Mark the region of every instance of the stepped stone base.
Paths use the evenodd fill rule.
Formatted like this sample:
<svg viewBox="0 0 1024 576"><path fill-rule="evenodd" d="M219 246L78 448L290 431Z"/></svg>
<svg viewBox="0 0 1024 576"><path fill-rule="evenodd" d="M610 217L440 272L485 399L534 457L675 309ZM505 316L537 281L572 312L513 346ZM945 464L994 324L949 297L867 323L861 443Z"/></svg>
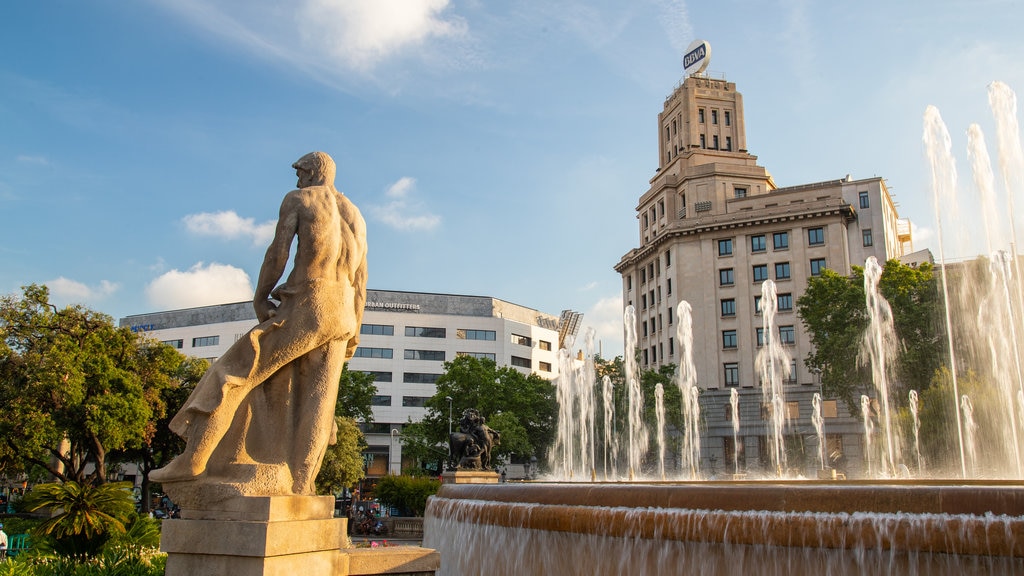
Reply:
<svg viewBox="0 0 1024 576"><path fill-rule="evenodd" d="M183 510L182 519L166 520L162 527L161 550L168 553L166 576L253 576L338 575L345 566L341 549L351 545L347 536L347 518L333 518L334 497L290 496L242 497L217 502L216 509L196 510Z"/></svg>
<svg viewBox="0 0 1024 576"><path fill-rule="evenodd" d="M268 497L238 497L218 500L202 509L183 509L181 519L165 520L162 525L161 550L168 554L165 576L339 576L380 574L433 575L441 563L437 551L416 547L393 547L373 549L354 549L347 537L347 518L333 518L334 498L329 496L272 496Z"/></svg>

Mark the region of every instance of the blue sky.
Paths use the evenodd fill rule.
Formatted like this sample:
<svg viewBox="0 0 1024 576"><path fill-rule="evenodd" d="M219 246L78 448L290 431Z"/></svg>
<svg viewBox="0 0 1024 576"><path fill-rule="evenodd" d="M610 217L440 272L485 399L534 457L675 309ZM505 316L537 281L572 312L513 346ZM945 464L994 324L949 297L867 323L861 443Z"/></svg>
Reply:
<svg viewBox="0 0 1024 576"><path fill-rule="evenodd" d="M296 184L290 164L309 150L325 150L338 162L337 186L361 208L369 224L370 288L489 295L554 314L568 307L585 313L584 325L596 328L606 357L621 353L620 279L611 267L638 242L634 208L657 164L657 113L683 76L681 56L692 39L706 39L713 46L709 73L733 81L744 96L748 146L781 187L838 178L884 176L916 233L915 248L934 248L930 179L922 144L922 118L927 105L937 105L951 133L954 157L966 165L966 129L972 121L994 135L986 88L995 79L1024 91L1024 4L1015 1L703 2L672 1L299 0L284 2L230 0L40 1L6 5L0 33L0 293L14 293L27 283L47 283L57 303L79 302L114 316L249 299L282 196ZM962 220L980 225L967 211Z"/></svg>

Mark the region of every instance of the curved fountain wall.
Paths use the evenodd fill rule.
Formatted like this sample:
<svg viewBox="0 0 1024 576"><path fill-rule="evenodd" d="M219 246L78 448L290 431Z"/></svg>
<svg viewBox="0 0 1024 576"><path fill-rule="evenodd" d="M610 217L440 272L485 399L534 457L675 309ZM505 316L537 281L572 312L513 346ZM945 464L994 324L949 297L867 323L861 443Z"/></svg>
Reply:
<svg viewBox="0 0 1024 576"><path fill-rule="evenodd" d="M915 574L1024 573L1024 485L1015 482L913 483L872 482L826 483L791 482L610 483L542 483L487 485L446 485L427 504L424 546L439 550L442 560L441 574L746 574Z"/></svg>

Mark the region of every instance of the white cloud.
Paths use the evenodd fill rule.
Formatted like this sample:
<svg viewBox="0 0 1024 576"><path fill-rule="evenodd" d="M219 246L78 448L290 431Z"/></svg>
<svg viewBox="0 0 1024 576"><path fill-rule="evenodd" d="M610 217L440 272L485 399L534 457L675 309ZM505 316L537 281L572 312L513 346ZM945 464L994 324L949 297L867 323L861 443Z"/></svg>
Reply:
<svg viewBox="0 0 1024 576"><path fill-rule="evenodd" d="M94 287L61 276L55 279L44 282L55 302L59 303L70 304L86 303L101 300L115 293L119 288L119 284L104 280Z"/></svg>
<svg viewBox="0 0 1024 576"><path fill-rule="evenodd" d="M391 201L385 205L372 205L368 207L369 213L377 220L395 229L406 231L414 231L418 230L429 231L435 229L441 222L440 216L428 212L422 202L409 197L416 191L416 179L409 177L403 177L389 187L385 194Z"/></svg>
<svg viewBox="0 0 1024 576"><path fill-rule="evenodd" d="M305 45L314 53L326 51L333 60L355 70L368 70L386 58L431 39L463 34L465 26L460 20L444 18L443 13L449 4L449 0L307 0L298 11L296 22Z"/></svg>
<svg viewBox="0 0 1024 576"><path fill-rule="evenodd" d="M146 295L150 303L159 309L177 309L220 304L251 300L254 292L249 276L246 272L233 266L215 263L207 265L199 262L186 271L171 270L154 279L145 289Z"/></svg>
<svg viewBox="0 0 1024 576"><path fill-rule="evenodd" d="M50 164L49 160L45 157L41 156L25 155L19 155L16 159L18 163L46 166Z"/></svg>
<svg viewBox="0 0 1024 576"><path fill-rule="evenodd" d="M600 352L603 358L610 359L622 355L623 345L623 310L621 294L604 297L593 304L584 314L582 325L574 346L573 352L585 346L585 336L587 328L593 328L595 332L595 352Z"/></svg>
<svg viewBox="0 0 1024 576"><path fill-rule="evenodd" d="M306 0L294 3L237 2L230 0L157 0L163 5L209 33L240 46L261 58L284 63L324 82L329 77L342 80L348 72L371 73L375 67L390 59L408 56L427 62L436 59L435 64L443 64L453 51L462 52L453 46L469 37L464 19L447 13L451 0ZM445 46L433 46L434 41Z"/></svg>
<svg viewBox="0 0 1024 576"><path fill-rule="evenodd" d="M185 216L182 220L189 232L197 235L221 237L229 239L244 238L250 238L254 245L267 245L274 236L276 221L268 221L261 224L256 224L253 218L243 218L233 211L223 211L214 213L200 213Z"/></svg>

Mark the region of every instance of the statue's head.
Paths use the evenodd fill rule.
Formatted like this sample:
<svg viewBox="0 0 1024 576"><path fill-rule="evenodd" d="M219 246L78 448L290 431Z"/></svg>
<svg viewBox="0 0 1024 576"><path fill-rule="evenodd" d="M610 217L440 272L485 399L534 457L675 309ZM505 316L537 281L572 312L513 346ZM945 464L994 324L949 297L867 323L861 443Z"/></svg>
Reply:
<svg viewBox="0 0 1024 576"><path fill-rule="evenodd" d="M302 188L320 185L333 185L336 173L336 166L332 158L324 152L316 151L305 155L291 165L296 171L298 178L298 187Z"/></svg>

